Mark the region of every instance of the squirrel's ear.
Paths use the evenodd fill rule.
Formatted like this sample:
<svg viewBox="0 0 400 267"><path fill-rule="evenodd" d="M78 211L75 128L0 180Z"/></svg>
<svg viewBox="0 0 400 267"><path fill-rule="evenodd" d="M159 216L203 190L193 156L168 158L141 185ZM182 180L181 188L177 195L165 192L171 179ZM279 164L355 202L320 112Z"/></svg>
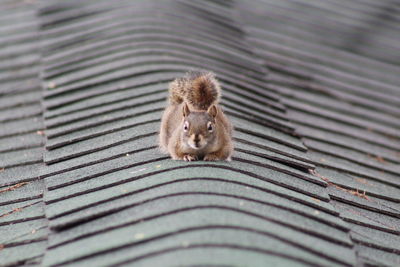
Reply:
<svg viewBox="0 0 400 267"><path fill-rule="evenodd" d="M215 118L218 112L217 107L214 105L213 105L209 107L207 113L208 111L208 114L214 118Z"/></svg>
<svg viewBox="0 0 400 267"><path fill-rule="evenodd" d="M190 114L190 110L188 105L186 104L188 103L184 103L183 108L183 113L184 117L186 117Z"/></svg>

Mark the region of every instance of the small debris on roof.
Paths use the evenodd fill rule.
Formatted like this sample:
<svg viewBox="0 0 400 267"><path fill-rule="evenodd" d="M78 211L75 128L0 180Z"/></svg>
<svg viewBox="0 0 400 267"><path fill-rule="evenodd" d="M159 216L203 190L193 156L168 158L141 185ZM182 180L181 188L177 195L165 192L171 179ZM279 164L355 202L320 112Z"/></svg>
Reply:
<svg viewBox="0 0 400 267"><path fill-rule="evenodd" d="M23 186L27 184L27 182L22 182L6 188L0 189L0 193L11 191L12 191Z"/></svg>

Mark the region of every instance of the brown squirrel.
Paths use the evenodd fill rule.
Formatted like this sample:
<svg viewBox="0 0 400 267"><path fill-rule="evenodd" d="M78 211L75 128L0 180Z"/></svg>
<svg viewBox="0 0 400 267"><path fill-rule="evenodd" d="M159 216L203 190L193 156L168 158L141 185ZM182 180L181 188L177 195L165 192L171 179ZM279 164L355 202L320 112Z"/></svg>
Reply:
<svg viewBox="0 0 400 267"><path fill-rule="evenodd" d="M232 135L232 127L230 122L224 114L220 106L218 105L220 97L220 86L213 73L206 71L190 71L183 77L175 79L169 86L169 104L166 108L162 117L161 127L159 137L160 147L163 152L169 153L174 160L178 160L193 161L202 159L206 161L225 160L230 161L233 152Z"/></svg>

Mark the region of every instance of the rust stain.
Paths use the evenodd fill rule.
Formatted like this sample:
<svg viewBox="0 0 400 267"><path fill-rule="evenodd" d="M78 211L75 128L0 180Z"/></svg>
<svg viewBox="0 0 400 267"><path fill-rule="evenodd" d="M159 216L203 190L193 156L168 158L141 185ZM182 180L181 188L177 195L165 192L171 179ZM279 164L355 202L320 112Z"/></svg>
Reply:
<svg viewBox="0 0 400 267"><path fill-rule="evenodd" d="M0 193L6 192L8 191L12 191L29 183L25 182L21 182L23 183L19 183L4 189L0 190Z"/></svg>
<svg viewBox="0 0 400 267"><path fill-rule="evenodd" d="M1 244L0 245L0 251L4 249L5 247L5 245Z"/></svg>

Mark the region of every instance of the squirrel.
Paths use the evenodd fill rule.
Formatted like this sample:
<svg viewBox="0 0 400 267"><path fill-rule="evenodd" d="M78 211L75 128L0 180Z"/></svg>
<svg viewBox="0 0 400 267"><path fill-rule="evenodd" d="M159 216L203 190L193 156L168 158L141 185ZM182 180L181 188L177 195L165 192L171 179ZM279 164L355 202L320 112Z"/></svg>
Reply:
<svg viewBox="0 0 400 267"><path fill-rule="evenodd" d="M159 138L159 144L162 152L167 153L175 160L193 161L200 160L210 161L223 160L230 161L233 152L232 135L233 128L230 122L219 105L221 91L219 83L212 72L200 70L198 71L190 71L183 77L176 79L169 84L169 103L164 112L162 117Z"/></svg>

